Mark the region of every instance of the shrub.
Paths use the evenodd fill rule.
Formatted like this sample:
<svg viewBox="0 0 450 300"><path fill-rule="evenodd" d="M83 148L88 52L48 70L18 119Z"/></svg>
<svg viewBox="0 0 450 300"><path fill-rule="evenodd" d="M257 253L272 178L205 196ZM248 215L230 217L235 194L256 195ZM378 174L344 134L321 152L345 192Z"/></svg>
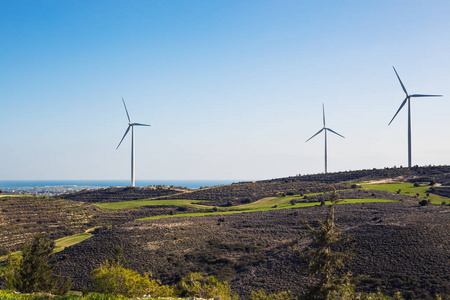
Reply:
<svg viewBox="0 0 450 300"><path fill-rule="evenodd" d="M423 200L418 202L420 206L425 206L429 204L429 202L427 200Z"/></svg>
<svg viewBox="0 0 450 300"><path fill-rule="evenodd" d="M295 205L296 204L296 200L295 199L291 199L290 202L291 205Z"/></svg>
<svg viewBox="0 0 450 300"><path fill-rule="evenodd" d="M241 200L241 204L247 204L251 203L251 199L247 197Z"/></svg>
<svg viewBox="0 0 450 300"><path fill-rule="evenodd" d="M3 246L0 246L0 256L7 255L9 253L8 249Z"/></svg>
<svg viewBox="0 0 450 300"><path fill-rule="evenodd" d="M251 292L251 300L292 300L297 299L289 290L288 292L284 291L279 293L267 295L263 289L259 289L261 290Z"/></svg>
<svg viewBox="0 0 450 300"><path fill-rule="evenodd" d="M420 187L420 184L417 182L415 182L414 185L414 187Z"/></svg>
<svg viewBox="0 0 450 300"><path fill-rule="evenodd" d="M212 298L223 300L237 300L238 296L231 289L228 282L223 282L219 281L213 276L204 277L201 273L190 273L179 282L178 287L180 296L185 297Z"/></svg>
<svg viewBox="0 0 450 300"><path fill-rule="evenodd" d="M323 206L326 204L325 201L326 200L322 197L320 200L320 205Z"/></svg>
<svg viewBox="0 0 450 300"><path fill-rule="evenodd" d="M165 285L161 285L160 281L150 278L148 274L141 275L137 272L123 267L119 265L113 265L106 261L98 268L92 271L91 276L93 283L92 291L94 292L115 295L121 295L127 297L141 297L148 294L152 297L166 297L173 296L174 292L172 288Z"/></svg>

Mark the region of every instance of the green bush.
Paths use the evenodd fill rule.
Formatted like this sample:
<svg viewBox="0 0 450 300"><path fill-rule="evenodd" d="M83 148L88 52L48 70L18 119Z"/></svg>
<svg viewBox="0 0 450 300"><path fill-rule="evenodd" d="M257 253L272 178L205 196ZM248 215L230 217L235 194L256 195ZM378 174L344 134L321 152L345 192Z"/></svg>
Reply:
<svg viewBox="0 0 450 300"><path fill-rule="evenodd" d="M116 296L105 294L101 294L93 293L89 295L84 297L73 295L61 296L53 295L46 293L21 294L20 293L2 290L0 290L0 300L129 300L129 298L122 296Z"/></svg>
<svg viewBox="0 0 450 300"><path fill-rule="evenodd" d="M92 290L94 292L113 295L121 295L127 297L141 297L145 295L151 295L151 297L166 297L173 296L174 292L172 288L166 285L161 285L160 281L150 278L148 274L142 275L135 271L123 267L119 265L112 265L107 261L92 272L91 277L94 284Z"/></svg>
<svg viewBox="0 0 450 300"><path fill-rule="evenodd" d="M199 273L190 273L179 282L178 286L179 292L182 297L186 297L211 298L222 300L237 300L238 296L231 289L228 282L222 282L218 280L213 276L205 277Z"/></svg>
<svg viewBox="0 0 450 300"><path fill-rule="evenodd" d="M426 200L422 200L418 202L420 206L425 206L429 204L430 203Z"/></svg>
<svg viewBox="0 0 450 300"><path fill-rule="evenodd" d="M287 292L285 291L278 293L266 295L265 290L261 289L257 291L252 291L251 296L251 300L293 300L298 298L289 291Z"/></svg>

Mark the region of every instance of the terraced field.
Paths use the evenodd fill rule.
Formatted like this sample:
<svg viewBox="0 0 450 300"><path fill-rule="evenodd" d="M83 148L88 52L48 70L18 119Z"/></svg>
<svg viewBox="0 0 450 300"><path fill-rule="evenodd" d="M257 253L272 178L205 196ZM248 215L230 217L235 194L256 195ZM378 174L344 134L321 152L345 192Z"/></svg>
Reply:
<svg viewBox="0 0 450 300"><path fill-rule="evenodd" d="M84 203L52 198L28 196L22 196L18 197L4 197L0 198L0 246L3 250L1 252L18 250L25 240L40 232L47 232L53 239L57 239L66 236L84 232L86 230L99 224L99 216L101 211L98 207Z"/></svg>

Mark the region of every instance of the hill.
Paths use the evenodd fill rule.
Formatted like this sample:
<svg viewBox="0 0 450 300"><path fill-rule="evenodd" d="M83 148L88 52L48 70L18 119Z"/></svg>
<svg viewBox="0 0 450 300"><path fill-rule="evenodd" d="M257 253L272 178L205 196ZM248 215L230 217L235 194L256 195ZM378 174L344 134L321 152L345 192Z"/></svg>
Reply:
<svg viewBox="0 0 450 300"><path fill-rule="evenodd" d="M75 288L80 288L90 283L85 275L113 254L113 250L116 245L122 246L130 268L143 272L150 271L165 283L174 283L189 272L198 271L214 275L221 279L230 281L233 289L246 299L252 290L263 288L268 292L277 292L285 290L299 291L302 284L306 283L305 263L301 261L298 254L308 242L307 230L302 221L306 220L313 224L325 214L324 207L317 206L308 208L260 212L222 216L209 216L192 218L184 217L145 221L130 222L99 233L92 238L58 253L61 273L74 277ZM377 203L340 205L337 210L337 221L345 233L353 237L354 257L349 269L356 275L366 275L371 277L362 282L362 289L374 291L379 287L391 293L396 290L407 291L406 299L432 299L434 293L450 293L450 288L448 256L450 252L450 206L435 206L419 207L416 203L404 201L395 203Z"/></svg>
<svg viewBox="0 0 450 300"><path fill-rule="evenodd" d="M418 202L450 204L449 191L450 166L425 167L377 169L299 176L251 182L244 182L195 190L160 187L133 188L123 187L84 191L59 196L67 199L14 195L0 198L0 222L2 251L18 249L25 239L38 232L48 232L54 239L83 232L89 228L96 227L93 237L65 249L57 254L60 273L73 277L75 289L80 289L89 284L90 271L112 255L116 245L122 246L130 268L143 272L150 271L164 283L173 284L189 272L198 271L214 275L220 279L230 281L232 287L243 299L247 299L251 291L262 287L269 293L287 290L300 291L306 281L305 264L298 255L309 242L303 220L313 223L323 217L326 209L318 204L328 199L328 192L337 189L343 199L360 199L354 202L388 200L397 202L346 204L338 206L338 223L345 233L353 237L354 259L348 267L356 275L368 276L359 286L366 291L375 291L378 287L391 294L397 290L403 291L407 299L431 299L434 293L450 294L448 261L450 250L450 205L419 206ZM172 217L156 220L137 220L149 217ZM361 182L392 182L396 184L372 184ZM198 212L215 215L194 216ZM176 216L190 214L190 218Z"/></svg>

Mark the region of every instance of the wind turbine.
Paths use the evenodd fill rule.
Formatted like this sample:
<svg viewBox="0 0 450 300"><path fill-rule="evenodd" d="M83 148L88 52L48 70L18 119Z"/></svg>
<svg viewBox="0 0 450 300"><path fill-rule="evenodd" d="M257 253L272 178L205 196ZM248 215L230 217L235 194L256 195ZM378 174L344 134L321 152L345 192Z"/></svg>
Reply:
<svg viewBox="0 0 450 300"><path fill-rule="evenodd" d="M329 131L343 138L345 138L345 137L336 132L331 129L326 127L325 116L324 107L324 103L323 106L323 128L307 140L305 141L307 142L323 131L325 132L325 173L327 173L327 131Z"/></svg>
<svg viewBox="0 0 450 300"><path fill-rule="evenodd" d="M410 169L412 165L411 144L411 108L410 101L412 97L440 97L443 95L434 95L414 94L410 95L407 91L400 78L394 66L393 68L395 73L400 83L402 88L405 93L406 97L403 101L399 108L392 119L391 120L388 125L389 126L406 103L407 101L408 103L408 166Z"/></svg>
<svg viewBox="0 0 450 300"><path fill-rule="evenodd" d="M138 123L132 123L130 119L124 99L122 97L122 99L127 116L129 122L128 127L126 131L116 149L117 150L121 144L128 132L129 132L130 128L132 129L132 135L131 154L131 186L134 187L135 185L135 152L134 131L134 126L150 126L150 125Z"/></svg>

